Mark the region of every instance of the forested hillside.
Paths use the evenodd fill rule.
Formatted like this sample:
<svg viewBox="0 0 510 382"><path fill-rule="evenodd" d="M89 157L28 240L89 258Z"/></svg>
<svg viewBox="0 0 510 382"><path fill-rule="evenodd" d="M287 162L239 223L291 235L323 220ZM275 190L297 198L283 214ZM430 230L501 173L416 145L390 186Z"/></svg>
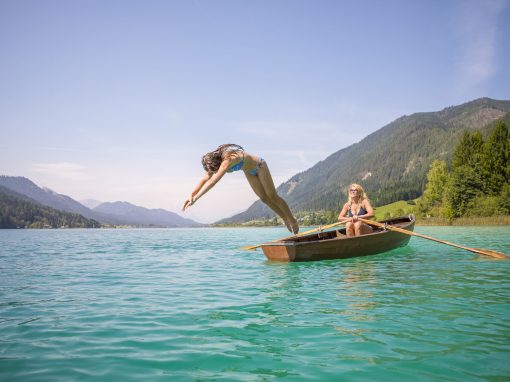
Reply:
<svg viewBox="0 0 510 382"><path fill-rule="evenodd" d="M101 226L97 221L85 218L78 214L63 212L50 207L44 206L29 198L4 187L0 185L0 228L97 228Z"/></svg>
<svg viewBox="0 0 510 382"><path fill-rule="evenodd" d="M464 132L479 130L482 137L486 137L497 120L506 120L510 111L510 101L500 101L483 98L458 106L448 107L438 112L417 113L399 118L355 144L334 153L311 168L294 176L288 181L278 187L279 194L284 197L294 212L327 210L336 211L346 198L345 191L350 183L359 183L363 185L375 206L387 204L400 200L410 200L422 195L426 184L428 171L433 161L439 159L447 162L451 161L455 147ZM219 222L224 223L244 222L255 219L270 218L275 214L259 201L244 212ZM342 133L331 131L332 136Z"/></svg>
<svg viewBox="0 0 510 382"><path fill-rule="evenodd" d="M58 210L81 215L89 219L95 220L105 224L123 224L123 222L113 217L93 211L66 195L60 194L48 189L39 187L29 179L24 177L6 176L1 175L0 178L0 185L21 195L26 196L42 205L50 207Z"/></svg>
<svg viewBox="0 0 510 382"><path fill-rule="evenodd" d="M486 217L510 214L510 136L507 123L500 121L494 125L489 136L485 140L479 131L470 132L466 130L455 149L452 161L448 163L443 160L437 160L433 162L427 176L428 181L423 196L418 204L418 210L423 217L436 217L443 218L449 221L461 217Z"/></svg>

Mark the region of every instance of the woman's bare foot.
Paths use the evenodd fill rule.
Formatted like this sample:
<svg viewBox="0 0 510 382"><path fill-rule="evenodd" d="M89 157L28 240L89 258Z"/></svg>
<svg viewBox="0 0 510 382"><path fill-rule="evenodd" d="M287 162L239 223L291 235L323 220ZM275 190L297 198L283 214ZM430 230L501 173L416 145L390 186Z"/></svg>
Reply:
<svg viewBox="0 0 510 382"><path fill-rule="evenodd" d="M292 231L294 234L298 234L299 230L299 225L296 219L293 219L293 220L291 225Z"/></svg>

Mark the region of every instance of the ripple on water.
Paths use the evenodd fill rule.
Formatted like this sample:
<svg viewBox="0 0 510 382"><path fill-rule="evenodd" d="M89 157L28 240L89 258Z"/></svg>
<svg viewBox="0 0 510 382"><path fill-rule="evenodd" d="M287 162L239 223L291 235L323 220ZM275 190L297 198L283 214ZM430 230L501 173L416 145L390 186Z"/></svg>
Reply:
<svg viewBox="0 0 510 382"><path fill-rule="evenodd" d="M464 251L413 238L408 246L385 254L339 261L286 264L267 262L261 252L243 252L239 247L287 235L283 229L251 229L100 230L0 231L0 379L9 381L132 380L297 380L412 380L483 381L504 380L510 373L507 358L510 347L510 298L508 294L510 262L492 261ZM475 247L489 248L510 253L509 228L417 227L422 233Z"/></svg>

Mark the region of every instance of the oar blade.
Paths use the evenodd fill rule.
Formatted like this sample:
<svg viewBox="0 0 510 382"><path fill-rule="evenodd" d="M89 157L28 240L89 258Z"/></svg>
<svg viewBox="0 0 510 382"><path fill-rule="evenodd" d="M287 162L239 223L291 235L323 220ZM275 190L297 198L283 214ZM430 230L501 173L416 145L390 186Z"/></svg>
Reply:
<svg viewBox="0 0 510 382"><path fill-rule="evenodd" d="M379 227L383 227L386 229L402 233L413 236L419 237L458 248L459 248L475 253L491 257L497 259L510 259L510 256L503 253L492 250L472 248L457 244L435 238L419 234L415 232L404 230L400 228L389 225L385 225L381 223L357 217L358 219L370 225L374 225Z"/></svg>
<svg viewBox="0 0 510 382"><path fill-rule="evenodd" d="M498 259L510 259L510 256L503 253L492 250L486 249L474 248L477 252L478 253L487 256L492 257Z"/></svg>

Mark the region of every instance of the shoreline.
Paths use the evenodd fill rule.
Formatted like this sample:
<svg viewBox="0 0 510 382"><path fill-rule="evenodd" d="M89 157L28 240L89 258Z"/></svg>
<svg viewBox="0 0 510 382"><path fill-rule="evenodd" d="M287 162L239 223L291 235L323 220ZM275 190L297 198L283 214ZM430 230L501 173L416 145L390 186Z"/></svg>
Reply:
<svg viewBox="0 0 510 382"><path fill-rule="evenodd" d="M456 219L452 221L442 218L431 217L429 218L417 218L415 226L510 226L510 215L506 215L502 216L482 217L465 217ZM264 221L253 221L252 223L248 222L239 224L221 224L217 225L213 224L210 225L211 228L232 228L234 227L239 228L284 227L284 225L264 224ZM319 225L307 225L299 227L319 227Z"/></svg>
<svg viewBox="0 0 510 382"><path fill-rule="evenodd" d="M112 229L116 230L131 229L178 229L201 228L285 228L285 225L264 224L260 221L257 222L226 225L218 225L212 224L199 227L168 227L116 226L90 227L61 227L55 228L47 227L27 228L29 227L6 228L0 228L0 230L18 230L22 229L35 230L64 230L83 229L87 230ZM456 219L451 222L443 218L417 218L415 226L510 226L510 214L504 216L482 217L465 217ZM302 228L309 227L319 227L319 225L303 225Z"/></svg>
<svg viewBox="0 0 510 382"><path fill-rule="evenodd" d="M510 225L510 215L503 215L505 216L482 217L464 217L456 219L451 222L443 218L421 218L416 220L416 226L501 226Z"/></svg>

